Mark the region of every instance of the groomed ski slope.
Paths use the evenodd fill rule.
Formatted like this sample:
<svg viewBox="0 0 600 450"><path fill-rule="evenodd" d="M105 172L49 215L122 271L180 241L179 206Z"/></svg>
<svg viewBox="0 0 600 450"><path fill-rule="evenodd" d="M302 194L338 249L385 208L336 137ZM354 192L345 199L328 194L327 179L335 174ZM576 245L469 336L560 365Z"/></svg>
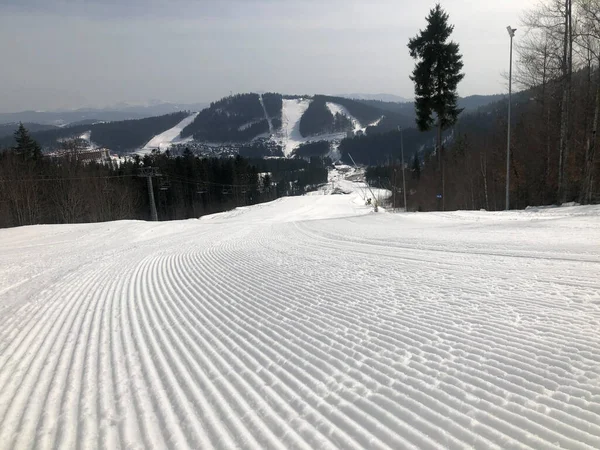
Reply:
<svg viewBox="0 0 600 450"><path fill-rule="evenodd" d="M351 122L354 128L353 129L354 132L360 131L364 132L365 128L363 128L358 120L353 116L350 113L344 106L338 104L327 102L326 105L332 115L340 114L348 118Z"/></svg>
<svg viewBox="0 0 600 450"><path fill-rule="evenodd" d="M288 158L299 145L307 141L300 132L300 120L308 108L312 100L306 99L283 99L282 106L282 127L281 132L282 136L280 138L283 149L283 153Z"/></svg>
<svg viewBox="0 0 600 450"><path fill-rule="evenodd" d="M39 226L0 230L0 449L51 448L207 448L398 449L471 448L600 449L600 207L574 207L502 213L471 212L403 214L371 213L356 194L296 197L196 220L166 223L120 222L81 225Z"/></svg>
<svg viewBox="0 0 600 450"><path fill-rule="evenodd" d="M199 113L196 112L191 114L174 127L156 136L152 139L139 151L137 153L142 155L147 154L156 149L161 150L166 150L171 147L174 143L181 142L180 135L183 129L192 123L198 115Z"/></svg>
<svg viewBox="0 0 600 450"><path fill-rule="evenodd" d="M304 114L312 101L311 99L283 99L282 110L282 128L274 138L282 147L282 151L286 157L290 157L299 146L308 142L327 141L341 141L346 135L346 133L334 133L317 135L305 137L300 133L300 122ZM327 105L332 113L339 112L347 115L354 125L356 130L361 129L358 121L349 114L346 109L336 104L328 103ZM335 151L338 150L336 145Z"/></svg>

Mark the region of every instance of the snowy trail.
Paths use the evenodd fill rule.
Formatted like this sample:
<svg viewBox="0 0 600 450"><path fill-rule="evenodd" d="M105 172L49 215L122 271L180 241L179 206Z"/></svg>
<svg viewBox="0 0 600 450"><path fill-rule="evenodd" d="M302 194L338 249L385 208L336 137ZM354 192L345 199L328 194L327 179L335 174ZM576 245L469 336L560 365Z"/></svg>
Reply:
<svg viewBox="0 0 600 450"><path fill-rule="evenodd" d="M293 150L301 144L307 141L300 133L300 120L308 108L312 100L306 99L283 99L282 114L282 141L284 156L289 157L293 152Z"/></svg>
<svg viewBox="0 0 600 450"><path fill-rule="evenodd" d="M174 127L156 136L152 139L139 151L137 153L142 155L150 153L153 149L165 150L169 148L172 144L177 143L180 139L181 131L189 125L195 120L199 113L196 112L187 117Z"/></svg>
<svg viewBox="0 0 600 450"><path fill-rule="evenodd" d="M273 124L271 118L270 118L264 103L263 95L261 94L259 97L260 103L262 108L264 112L265 119L267 120L269 128L269 135L273 136L274 132L274 129Z"/></svg>
<svg viewBox="0 0 600 450"><path fill-rule="evenodd" d="M600 449L600 206L499 213L471 212L416 214L373 214L353 195L293 197L196 220L167 223L119 222L83 225L40 226L0 230L0 420L0 449L29 448L344 448L470 448Z"/></svg>
<svg viewBox="0 0 600 450"><path fill-rule="evenodd" d="M332 115L340 114L346 117L351 121L354 128L353 131L356 132L360 130L364 131L366 129L362 127L360 122L353 116L351 114L344 106L338 104L327 102L326 105Z"/></svg>

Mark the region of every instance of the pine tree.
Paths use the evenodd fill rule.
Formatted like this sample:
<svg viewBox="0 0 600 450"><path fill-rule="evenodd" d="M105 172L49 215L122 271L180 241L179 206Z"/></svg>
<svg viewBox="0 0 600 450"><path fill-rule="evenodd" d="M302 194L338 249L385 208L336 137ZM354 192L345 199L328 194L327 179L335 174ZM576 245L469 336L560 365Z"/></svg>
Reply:
<svg viewBox="0 0 600 450"><path fill-rule="evenodd" d="M444 177L442 139L443 130L455 124L462 110L457 107L458 98L457 89L458 83L465 77L461 71L463 67L462 56L459 51L459 45L449 39L454 29L453 25L448 24L449 15L437 4L430 12L427 18L427 27L414 38L410 39L408 46L411 55L417 62L410 79L415 83L415 105L417 117L416 121L420 131L427 131L437 126L437 148L439 164L441 175L441 194L444 195Z"/></svg>
<svg viewBox="0 0 600 450"><path fill-rule="evenodd" d="M31 138L28 131L21 122L16 132L15 130L14 137L17 145L14 149L15 153L19 154L25 159L37 161L42 158L42 153L41 148L35 140Z"/></svg>

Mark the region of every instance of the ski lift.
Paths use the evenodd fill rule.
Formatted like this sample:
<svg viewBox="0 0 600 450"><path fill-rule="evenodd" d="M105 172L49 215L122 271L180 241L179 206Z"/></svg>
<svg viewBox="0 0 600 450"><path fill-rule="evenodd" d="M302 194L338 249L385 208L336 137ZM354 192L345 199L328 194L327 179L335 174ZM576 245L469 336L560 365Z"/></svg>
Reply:
<svg viewBox="0 0 600 450"><path fill-rule="evenodd" d="M200 184L197 184L196 193L202 195L202 194L206 194L208 192L207 189Z"/></svg>
<svg viewBox="0 0 600 450"><path fill-rule="evenodd" d="M224 187L222 191L222 194L225 195L231 195L232 193L232 189L230 188Z"/></svg>

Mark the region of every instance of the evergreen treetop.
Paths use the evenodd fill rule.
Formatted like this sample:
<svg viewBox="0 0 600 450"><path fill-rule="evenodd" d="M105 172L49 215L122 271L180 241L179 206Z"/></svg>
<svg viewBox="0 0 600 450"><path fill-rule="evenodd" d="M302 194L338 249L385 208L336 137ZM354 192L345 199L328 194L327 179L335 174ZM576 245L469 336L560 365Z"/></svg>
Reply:
<svg viewBox="0 0 600 450"><path fill-rule="evenodd" d="M457 107L458 98L457 89L458 83L464 78L462 56L459 51L459 45L453 41L447 42L455 28L448 23L449 16L438 3L430 12L427 18L427 26L416 37L409 40L408 46L411 56L418 61L410 79L415 83L417 122L419 129L423 131L430 130L437 123L438 127L442 130L456 123L458 116L462 110Z"/></svg>
<svg viewBox="0 0 600 450"><path fill-rule="evenodd" d="M41 148L37 142L33 139L31 137L28 131L24 126L23 123L20 123L18 129L14 132L14 137L17 144L14 149L15 153L19 154L25 159L34 160L38 160L42 158L42 153Z"/></svg>

